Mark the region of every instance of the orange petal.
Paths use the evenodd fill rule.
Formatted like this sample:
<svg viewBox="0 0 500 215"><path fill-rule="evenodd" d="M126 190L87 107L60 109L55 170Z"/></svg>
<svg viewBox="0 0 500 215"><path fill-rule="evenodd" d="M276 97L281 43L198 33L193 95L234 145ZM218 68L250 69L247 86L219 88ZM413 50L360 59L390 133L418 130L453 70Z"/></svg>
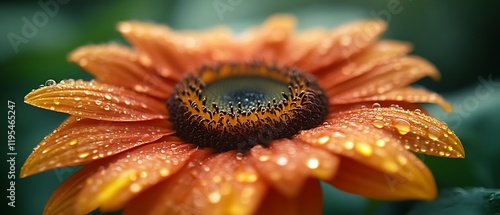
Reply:
<svg viewBox="0 0 500 215"><path fill-rule="evenodd" d="M324 89L328 89L370 71L375 67L387 64L396 61L398 57L405 55L412 49L410 44L398 41L381 41L370 47L364 51L350 58L345 61L334 66L333 68L324 70L321 74L316 74L321 85Z"/></svg>
<svg viewBox="0 0 500 215"><path fill-rule="evenodd" d="M338 104L351 103L364 102L399 101L403 101L411 103L433 103L437 104L442 107L445 111L449 112L453 111L453 107L442 97L438 94L421 88L403 87L404 88L395 89L385 93L367 97L355 98L351 98L348 100L340 100L333 96L330 100L330 104Z"/></svg>
<svg viewBox="0 0 500 215"><path fill-rule="evenodd" d="M111 160L108 158L91 163L87 165L74 174L59 186L53 193L45 206L43 214L46 215L76 214L75 211L75 204L77 200L77 196L80 191L84 187L86 179L97 172L100 167Z"/></svg>
<svg viewBox="0 0 500 215"><path fill-rule="evenodd" d="M276 190L283 193L283 195L290 197L297 195L304 183L308 177L327 180L334 176L338 163L338 159L329 153L300 142L287 139L281 139L272 142L268 148L263 148L261 145L251 148L251 158L255 166L265 179L273 185Z"/></svg>
<svg viewBox="0 0 500 215"><path fill-rule="evenodd" d="M169 142L167 141L148 144L118 155L113 162L106 166L102 166L98 172L87 179L85 185L79 193L77 201L75 206L78 213L86 213L99 207L101 211L115 211L123 208L128 201L142 191L156 184L160 181L171 176L183 167L186 162L193 151L192 145L181 143Z"/></svg>
<svg viewBox="0 0 500 215"><path fill-rule="evenodd" d="M344 120L350 117L358 118L363 120L363 124L382 130L394 138L398 138L405 148L420 153L437 156L443 156L455 158L463 158L465 154L462 144L456 135L448 127L445 123L430 116L416 111L411 111L400 108L369 108L354 110L338 114L343 116Z"/></svg>
<svg viewBox="0 0 500 215"><path fill-rule="evenodd" d="M386 28L386 24L380 20L365 20L344 25L333 30L329 35L313 44L313 49L303 58L294 64L306 72L315 73L321 68L339 62L348 58L355 54L360 52L375 42L381 34ZM297 40L297 43L291 44L287 53L292 53L301 46L305 46Z"/></svg>
<svg viewBox="0 0 500 215"><path fill-rule="evenodd" d="M129 203L124 210L124 214L238 214L253 214L264 196L267 187L265 183L258 173L252 166L251 161L242 155L238 155L233 151L217 154L212 154L212 152L207 150L201 150L201 153L196 153L192 155L191 162L180 172L168 180L156 186L140 195Z"/></svg>
<svg viewBox="0 0 500 215"><path fill-rule="evenodd" d="M439 79L439 74L435 67L425 60L424 59L412 56L405 56L397 59L397 61L386 65L379 66L359 77L346 81L327 90L328 95L333 96L340 100L371 96L384 93L396 88L404 87L426 76L430 76L436 79Z"/></svg>
<svg viewBox="0 0 500 215"><path fill-rule="evenodd" d="M277 214L296 215L306 214L311 215L318 214L322 214L322 207L323 203L322 198L322 192L319 180L309 178L304 184L298 194L291 197L285 195L281 192L273 189L270 189L266 195L256 214L263 215L273 215Z"/></svg>
<svg viewBox="0 0 500 215"><path fill-rule="evenodd" d="M94 45L82 47L72 52L69 57L71 61L75 62L80 66L96 77L99 82L119 86L123 86L141 93L145 93L165 100L169 95L175 84L174 80L169 81L158 76L153 70L142 63L139 55L135 52L125 47L115 44L108 45Z"/></svg>
<svg viewBox="0 0 500 215"><path fill-rule="evenodd" d="M232 51L233 41L232 36L228 30L224 28L215 28L202 33L197 33L191 32L181 33L175 32L165 26L152 24L148 23L131 21L132 22L123 22L118 25L118 30L137 48L140 53L146 54L151 61L154 62L154 66L161 76L175 79L179 79L184 72L195 70L203 64L210 63L210 60L214 60L235 59ZM218 42L213 42L216 37Z"/></svg>
<svg viewBox="0 0 500 215"><path fill-rule="evenodd" d="M392 136L382 129L376 128L363 122L364 118L346 113L347 114L338 114L337 118L328 119L322 126L309 130L301 132L294 137L310 144L315 147L320 148L350 159L372 170L401 180L400 186L405 186L405 189L396 190L396 192L380 194L367 190L360 194L375 198L401 199L408 198L431 199L435 197L436 193L436 189L433 177L431 173L428 169L418 158L408 151L404 149L400 138ZM365 177L367 181L371 178L370 174L361 173L360 177ZM378 180L376 186L387 187L386 183L381 184ZM339 164L342 169L343 162ZM340 169L337 174L341 174Z"/></svg>
<svg viewBox="0 0 500 215"><path fill-rule="evenodd" d="M267 62L273 62L281 52L287 42L292 35L295 28L296 22L295 17L288 15L274 15L267 19L259 28L248 31L243 34L241 41L246 59L250 60L264 60Z"/></svg>
<svg viewBox="0 0 500 215"><path fill-rule="evenodd" d="M392 174L380 171L369 166L362 164L361 162L352 160L348 158L341 158L340 162L338 175L331 180L326 182L337 188L347 192L371 198L386 200L394 200L417 199L432 200L437 196L434 181L427 181L425 186L422 181L420 185L397 174Z"/></svg>
<svg viewBox="0 0 500 215"><path fill-rule="evenodd" d="M134 147L154 141L162 137L173 133L172 127L167 120L159 120L139 122L119 122L101 121L89 119L81 119L71 116L58 128L46 137L34 150L25 163L21 171L21 177L26 177L33 174L59 167L85 164L93 160L110 156Z"/></svg>
<svg viewBox="0 0 500 215"><path fill-rule="evenodd" d="M80 80L75 81L71 80L67 80L55 85L42 87L29 93L25 98L25 102L34 106L42 108L70 114L79 117L103 120L116 121L141 121L155 119L167 119L167 113L165 104L158 100L143 94L130 90L96 82L87 82Z"/></svg>

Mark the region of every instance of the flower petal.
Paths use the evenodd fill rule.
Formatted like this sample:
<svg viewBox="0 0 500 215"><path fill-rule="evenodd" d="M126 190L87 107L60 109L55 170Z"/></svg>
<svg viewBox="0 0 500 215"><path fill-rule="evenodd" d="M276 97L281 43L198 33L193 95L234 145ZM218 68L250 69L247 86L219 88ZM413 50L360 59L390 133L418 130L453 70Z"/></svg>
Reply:
<svg viewBox="0 0 500 215"><path fill-rule="evenodd" d="M118 25L118 30L137 48L139 52L147 55L150 60L154 63L155 68L161 76L176 79L181 78L184 72L196 70L203 64L207 64L215 60L230 60L237 56L233 53L234 45L232 34L225 28L214 28L202 33L187 32L181 33L175 32L165 26L152 24L148 23L131 21L132 22L123 22Z"/></svg>
<svg viewBox="0 0 500 215"><path fill-rule="evenodd" d="M400 108L373 108L371 109L360 109L342 113L338 115L344 115L344 120L349 117L363 120L362 124L371 125L376 129L381 129L393 138L397 138L406 149L425 154L437 156L443 156L455 158L463 158L465 154L462 144L456 135L448 127L445 123L425 114L423 114L418 111L411 111Z"/></svg>
<svg viewBox="0 0 500 215"><path fill-rule="evenodd" d="M150 67L146 66L143 59L135 52L123 46L115 44L109 44L107 45L94 45L81 47L70 54L69 59L77 64L96 77L99 82L119 86L123 86L141 93L145 93L152 96L162 99L167 99L177 80L171 80L163 79L159 76Z"/></svg>
<svg viewBox="0 0 500 215"><path fill-rule="evenodd" d="M424 164L416 157L411 153L404 149L400 138L393 137L385 131L362 122L365 118L357 117L350 111L344 114L338 114L336 118L328 119L322 126L301 132L293 138L298 139L342 157L348 158L365 166L375 172L386 174L391 177L401 179L401 186L405 186L405 188L388 194L392 199L407 198L414 198L431 199L435 197L436 193L436 189L432 174ZM377 198L377 193L373 193L369 190L365 190L364 193L357 193L367 196ZM358 176L365 177L368 179L372 176L368 174ZM385 183L377 186L387 187ZM344 164L341 162L339 165L342 169Z"/></svg>
<svg viewBox="0 0 500 215"><path fill-rule="evenodd" d="M114 161L105 166L102 166L98 172L87 179L85 185L79 193L77 201L75 206L77 213L87 213L99 207L102 212L115 211L123 208L128 201L142 191L156 184L160 181L173 175L183 167L193 151L192 145L167 141L148 144L120 154L115 157Z"/></svg>
<svg viewBox="0 0 500 215"><path fill-rule="evenodd" d="M345 157L340 159L339 171L338 175L331 180L326 182L337 188L347 192L375 199L392 200L401 200L418 198L419 199L430 200L434 199L437 195L434 182L432 180L424 182L407 181L408 179L397 174L392 174L380 171L372 167L365 165L360 162ZM428 170L424 170L429 174Z"/></svg>
<svg viewBox="0 0 500 215"><path fill-rule="evenodd" d="M144 94L140 94L127 89L96 82L87 82L80 80L75 81L70 80L51 86L46 86L33 91L25 96L25 102L34 106L42 108L70 114L79 117L103 120L116 121L140 121L156 119L167 119L167 113L166 108L163 103Z"/></svg>
<svg viewBox="0 0 500 215"><path fill-rule="evenodd" d="M263 215L273 215L277 214L296 215L306 214L311 215L318 214L322 214L322 208L323 204L322 197L322 192L319 180L309 178L304 184L301 188L299 194L292 197L284 195L282 192L272 189L269 190L261 204L256 214Z"/></svg>
<svg viewBox="0 0 500 215"><path fill-rule="evenodd" d="M407 43L396 41L389 41L381 41L368 48L364 51L336 65L332 68L328 68L317 74L316 75L320 84L325 90L335 86L366 73L378 66L384 65L396 61L399 57L408 53L411 49L411 45Z"/></svg>
<svg viewBox="0 0 500 215"><path fill-rule="evenodd" d="M386 28L386 24L380 20L365 20L341 26L335 29L328 35L312 44L313 48L310 52L297 62L294 62L293 66L297 66L303 70L312 73L318 72L320 68L342 61L363 50L367 47L374 43L381 34ZM296 49L302 49L301 46L308 45L296 40L288 48L287 54L293 53Z"/></svg>
<svg viewBox="0 0 500 215"><path fill-rule="evenodd" d="M26 177L33 174L59 167L82 165L94 160L113 155L131 148L157 140L164 136L174 133L171 124L166 120L158 120L139 122L119 122L101 121L89 119L77 119L77 117L71 116L58 128L46 137L34 150L25 162L21 172L21 177Z"/></svg>
<svg viewBox="0 0 500 215"><path fill-rule="evenodd" d="M45 207L43 213L45 215L75 214L75 204L77 200L77 196L78 194L84 186L87 178L96 173L101 166L109 161L109 157L108 159L103 159L89 164L84 167L74 174L60 185L52 194Z"/></svg>
<svg viewBox="0 0 500 215"><path fill-rule="evenodd" d="M427 90L422 88L404 87L403 88L395 89L382 94L367 97L355 98L351 98L348 100L344 100L338 99L333 96L330 100L330 104L341 104L350 103L365 102L398 101L403 101L411 103L433 103L437 104L442 107L445 111L449 112L453 111L453 107L442 97L438 94Z"/></svg>
<svg viewBox="0 0 500 215"><path fill-rule="evenodd" d="M129 203L124 210L124 214L235 214L253 214L256 210L264 195L267 188L263 180L258 173L252 166L251 161L244 156L237 155L235 151L216 154L208 150L200 150L192 155L192 160L185 168L168 180L161 183L140 195Z"/></svg>
<svg viewBox="0 0 500 215"><path fill-rule="evenodd" d="M334 96L340 100L371 96L384 93L394 89L406 86L426 76L430 76L435 79L439 79L439 74L435 67L425 60L414 56L399 57L395 62L389 64L376 67L369 72L356 78L347 81L326 90L328 94Z"/></svg>
<svg viewBox="0 0 500 215"><path fill-rule="evenodd" d="M275 189L282 193L286 196L290 198L297 195L304 183L308 177L327 180L334 176L338 163L338 158L325 151L312 147L299 141L294 141L287 139L280 139L272 142L268 148L264 148L260 145L256 146L251 149L251 158L255 166L262 176L273 185Z"/></svg>
<svg viewBox="0 0 500 215"><path fill-rule="evenodd" d="M255 60L263 60L267 62L271 62L275 61L292 35L296 25L296 20L293 16L287 15L274 15L267 19L259 28L247 31L242 36L241 41L245 56L244 58L250 61Z"/></svg>

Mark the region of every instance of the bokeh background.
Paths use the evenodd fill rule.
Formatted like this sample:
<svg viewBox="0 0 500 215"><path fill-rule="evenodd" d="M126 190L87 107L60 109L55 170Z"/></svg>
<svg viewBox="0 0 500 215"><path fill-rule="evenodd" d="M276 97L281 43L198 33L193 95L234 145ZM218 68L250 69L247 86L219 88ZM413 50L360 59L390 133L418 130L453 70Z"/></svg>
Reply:
<svg viewBox="0 0 500 215"><path fill-rule="evenodd" d="M382 37L412 42L414 46L413 54L423 56L435 64L443 74L439 83L425 78L417 84L442 93L458 110L452 114L447 114L433 106L428 106L432 113L447 122L461 139L466 150L466 159L449 159L420 156L433 172L440 190L439 198L432 202L407 201L391 202L381 202L343 193L331 187L325 187L325 214L500 214L500 89L499 65L500 57L499 27L500 15L500 1L489 0L477 1L460 0L452 1L381 0L377 1L317 1L296 0L280 1L252 0L191 0L165 1L155 0L89 1L66 0L57 2L58 7L48 14L38 2L56 2L56 0L24 1L4 1L0 5L0 56L3 110L7 113L7 100L15 101L16 107L16 170L17 174L33 148L64 119L66 115L35 108L24 104L23 96L49 79L57 81L70 78L89 80L93 78L76 66L67 62L66 57L70 51L82 45L112 42L126 43L115 30L116 23L123 20L140 20L166 24L175 29L202 29L217 25L228 25L238 32L260 23L268 16L275 13L289 13L297 15L300 29L317 26L333 27L345 22L362 18L381 18L387 21L389 29ZM50 195L62 181L75 172L78 168L63 168L46 172L24 179L16 178L16 208L10 208L7 214L40 214ZM28 20L33 23L34 16L40 18L35 32L25 35L24 43L16 44L12 42L12 34L23 36L23 28ZM7 195L7 163L2 161L2 196ZM223 13L217 12L213 2L229 5L231 9ZM6 156L7 142L5 137L1 155ZM2 197L2 209L9 199ZM47 20L42 20L40 13L46 13Z"/></svg>

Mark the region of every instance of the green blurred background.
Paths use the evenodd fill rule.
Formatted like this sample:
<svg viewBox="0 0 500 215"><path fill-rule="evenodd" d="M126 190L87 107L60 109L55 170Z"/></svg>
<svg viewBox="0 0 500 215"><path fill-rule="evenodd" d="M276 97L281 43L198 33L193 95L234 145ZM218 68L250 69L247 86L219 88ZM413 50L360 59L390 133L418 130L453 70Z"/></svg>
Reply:
<svg viewBox="0 0 500 215"><path fill-rule="evenodd" d="M497 65L500 60L499 24L500 18L500 1L429 1L406 0L354 1L319 1L211 0L162 1L158 0L138 1L127 0L111 2L66 0L58 2L58 8L48 15L37 1L4 1L0 5L0 60L2 75L2 100L5 105L3 109L7 112L7 99L16 103L16 169L17 175L23 163L34 147L64 119L66 115L31 107L23 103L23 96L49 79L59 80L71 78L89 80L93 78L76 66L67 62L66 57L71 50L83 45L113 42L126 43L115 30L116 23L123 20L140 20L166 24L175 29L202 29L217 25L228 25L238 32L250 26L259 24L271 14L284 12L297 15L300 29L316 26L333 27L345 22L362 18L382 18L388 22L389 28L383 37L412 42L414 46L414 54L427 58L437 66L443 75L440 82L425 79L416 83L443 94L457 109L457 113L447 114L432 105L428 107L434 114L448 123L461 139L466 150L466 159L449 159L420 156L430 167L440 188L440 197L434 202L405 201L401 202L379 202L343 193L331 187L325 187L325 214L449 214L500 214L500 136L500 73ZM9 214L40 214L50 195L63 180L75 172L77 168L64 168L46 172L24 179L16 179L16 209L9 208ZM38 18L37 30L26 36L25 43L14 45L11 40L14 34L22 36L26 19L34 23L33 18ZM220 14L214 7L214 2L230 5L230 10ZM2 190L6 196L7 182L7 176L2 177ZM2 162L3 173L7 175L7 162ZM6 140L1 152L7 152ZM3 197L2 205L9 200ZM40 0L43 3L57 1Z"/></svg>

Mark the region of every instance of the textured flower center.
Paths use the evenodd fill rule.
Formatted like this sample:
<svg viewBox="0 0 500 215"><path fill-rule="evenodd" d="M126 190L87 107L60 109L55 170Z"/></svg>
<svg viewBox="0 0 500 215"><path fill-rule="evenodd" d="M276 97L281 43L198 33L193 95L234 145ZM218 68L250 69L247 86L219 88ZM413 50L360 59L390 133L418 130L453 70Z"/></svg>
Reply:
<svg viewBox="0 0 500 215"><path fill-rule="evenodd" d="M327 113L327 98L325 94L312 77L296 69L254 63L252 64L224 64L210 68L206 67L201 69L199 76L189 75L178 84L167 102L170 118L174 125L177 135L186 141L193 143L201 147L211 147L218 151L238 150L245 151L257 144L267 145L272 140L283 138L289 138L300 130L313 128L322 122Z"/></svg>

